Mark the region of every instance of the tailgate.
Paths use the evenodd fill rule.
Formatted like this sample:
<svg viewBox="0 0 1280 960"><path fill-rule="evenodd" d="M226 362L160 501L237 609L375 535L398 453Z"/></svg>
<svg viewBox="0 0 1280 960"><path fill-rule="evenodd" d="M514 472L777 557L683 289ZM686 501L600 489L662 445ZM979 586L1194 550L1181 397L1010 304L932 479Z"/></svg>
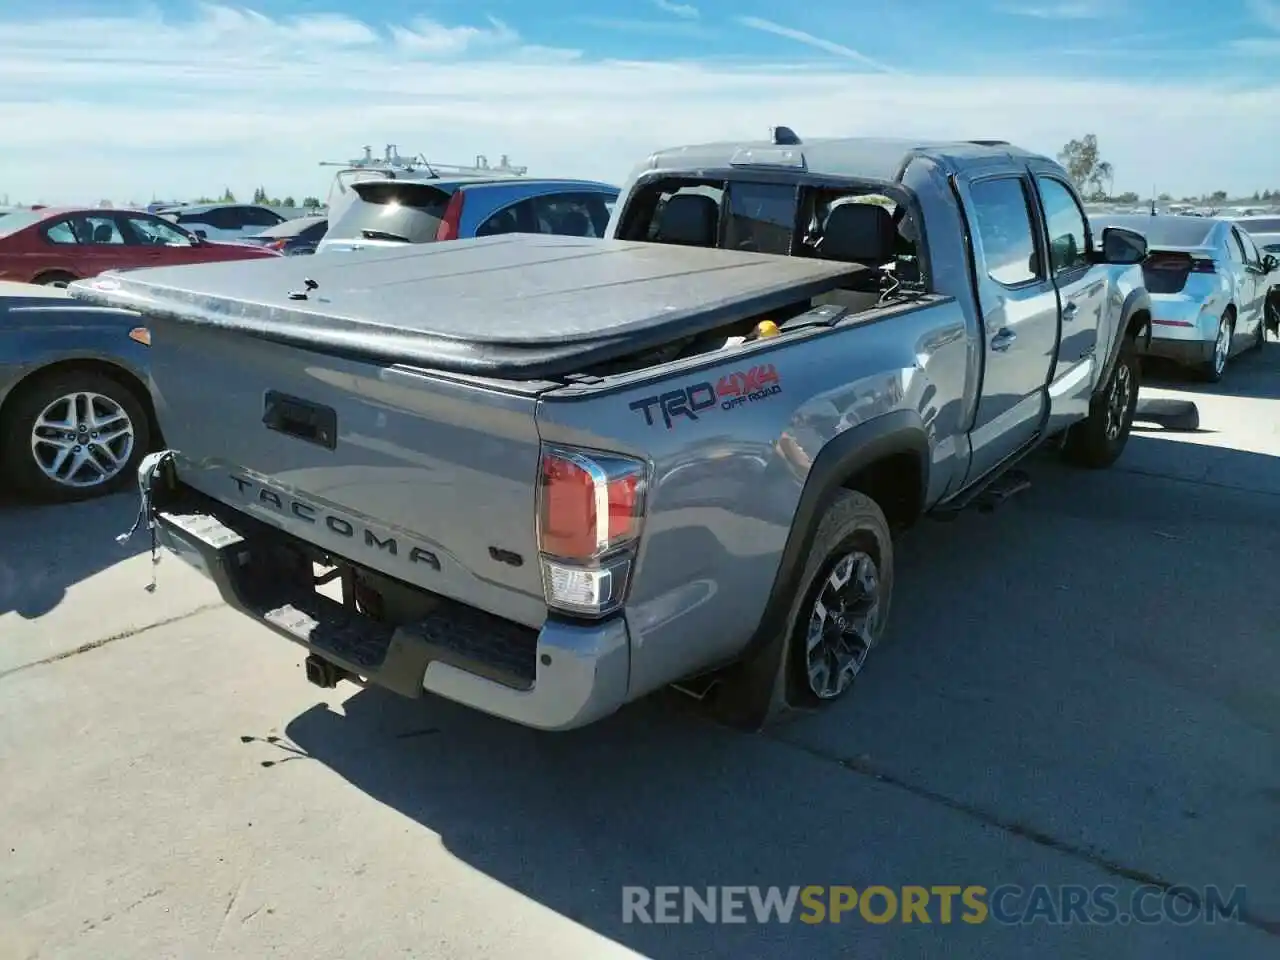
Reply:
<svg viewBox="0 0 1280 960"><path fill-rule="evenodd" d="M546 617L535 540L535 487L539 462L534 393L509 394L465 378L451 378L321 354L228 331L155 319L152 323L151 365L157 410L166 445L177 453L180 479L200 491L347 560L517 622L538 627Z"/></svg>

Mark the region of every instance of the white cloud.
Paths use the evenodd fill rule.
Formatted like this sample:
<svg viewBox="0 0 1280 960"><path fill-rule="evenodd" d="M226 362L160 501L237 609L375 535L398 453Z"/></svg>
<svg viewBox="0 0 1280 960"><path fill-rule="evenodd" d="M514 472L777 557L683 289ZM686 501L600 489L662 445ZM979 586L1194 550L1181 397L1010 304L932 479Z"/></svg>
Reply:
<svg viewBox="0 0 1280 960"><path fill-rule="evenodd" d="M795 41L820 50L855 61L885 73L899 73L897 69L873 59L857 50L803 31L783 26L771 21L756 17L739 17L737 23L748 28L764 32Z"/></svg>
<svg viewBox="0 0 1280 960"><path fill-rule="evenodd" d="M169 22L154 14L126 19L58 17L39 22L0 21L0 191L22 201L70 202L185 197L230 188L244 195L261 183L273 192L324 195L329 175L316 162L356 156L363 144L393 143L441 162L466 163L478 153L527 165L534 174L620 179L651 150L660 146L765 136L770 125L791 125L801 137L869 135L939 138L999 137L1051 154L1070 138L1093 132L1116 170L1117 189L1192 191L1280 188L1274 165L1280 121L1280 89L1249 83L1150 80L1118 65L1116 79L1031 76L891 76L805 63L784 50L773 64L628 63L579 57L576 51L543 48L499 20L465 25L403 24L400 32L335 16L280 20L223 7L208 7L192 22ZM1208 116L1214 117L1213 136L1185 137Z"/></svg>
<svg viewBox="0 0 1280 960"><path fill-rule="evenodd" d="M665 12L684 19L697 19L700 15L699 9L693 5L675 2L672 0L652 0L653 4L659 9Z"/></svg>
<svg viewBox="0 0 1280 960"><path fill-rule="evenodd" d="M1280 33L1280 3L1275 0L1248 0L1247 6L1256 19L1272 30Z"/></svg>
<svg viewBox="0 0 1280 960"><path fill-rule="evenodd" d="M1118 10L1119 5L1113 0L1061 0L1057 2L1042 4L1037 3L1025 4L1007 4L997 7L1001 12L1038 19L1067 20L1101 19L1114 15Z"/></svg>

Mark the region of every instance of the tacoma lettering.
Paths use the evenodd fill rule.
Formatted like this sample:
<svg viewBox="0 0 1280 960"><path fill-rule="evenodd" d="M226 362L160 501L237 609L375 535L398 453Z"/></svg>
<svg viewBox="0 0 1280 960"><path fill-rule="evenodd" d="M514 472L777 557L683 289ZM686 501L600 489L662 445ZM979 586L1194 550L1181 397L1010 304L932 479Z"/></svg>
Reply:
<svg viewBox="0 0 1280 960"><path fill-rule="evenodd" d="M268 505L282 514L286 513L300 521L312 524L322 523L333 534L346 538L357 539L357 526L346 518L324 513L311 504L290 498L239 476L230 475L242 497ZM359 534L364 546L394 556L401 556L400 542L392 535L382 536L368 528L360 527ZM411 564L424 564L437 571L442 568L436 553L419 546L411 546L405 560Z"/></svg>

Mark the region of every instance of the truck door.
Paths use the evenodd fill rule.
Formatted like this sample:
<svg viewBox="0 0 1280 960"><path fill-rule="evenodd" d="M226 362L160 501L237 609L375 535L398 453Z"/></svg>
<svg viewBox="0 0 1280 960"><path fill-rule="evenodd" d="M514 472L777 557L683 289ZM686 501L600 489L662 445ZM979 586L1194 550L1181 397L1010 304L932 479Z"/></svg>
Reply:
<svg viewBox="0 0 1280 960"><path fill-rule="evenodd" d="M1041 427L1048 403L1047 387L1054 363L1059 331L1058 294L1048 273L1033 206L1032 185L1025 169L1010 168L1005 172L958 179L972 238L977 298L983 329L983 370L980 396L970 437L971 461L966 483L979 479L1034 438Z"/></svg>
<svg viewBox="0 0 1280 960"><path fill-rule="evenodd" d="M1050 274L1058 291L1061 313L1061 338L1049 391L1052 414L1048 430L1054 433L1086 415L1094 384L1105 361L1115 333L1111 326L1120 320L1119 310L1108 308L1108 276L1111 268L1090 263L1091 238L1087 219L1075 193L1056 169L1038 170L1033 163L1032 170L1043 213L1044 234L1040 240L1047 244Z"/></svg>

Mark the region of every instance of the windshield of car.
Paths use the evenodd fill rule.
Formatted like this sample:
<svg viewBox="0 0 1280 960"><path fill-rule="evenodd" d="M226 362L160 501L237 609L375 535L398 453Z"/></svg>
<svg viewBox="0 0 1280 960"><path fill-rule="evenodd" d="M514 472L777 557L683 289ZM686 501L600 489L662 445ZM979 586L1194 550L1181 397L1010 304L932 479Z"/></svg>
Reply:
<svg viewBox="0 0 1280 960"><path fill-rule="evenodd" d="M434 242L451 195L448 191L434 186L384 180L358 183L353 188L358 198L347 207L331 225L328 236L342 239L357 239L361 238L399 240L412 243Z"/></svg>
<svg viewBox="0 0 1280 960"><path fill-rule="evenodd" d="M1203 246L1216 225L1215 221L1197 217L1165 216L1126 216L1104 217L1091 218L1096 236L1100 236L1101 230L1108 226L1122 227L1142 233L1151 247L1163 247L1186 248Z"/></svg>
<svg viewBox="0 0 1280 960"><path fill-rule="evenodd" d="M296 237L315 225L324 221L324 217L298 217L265 229L256 235L261 237L282 238Z"/></svg>
<svg viewBox="0 0 1280 960"><path fill-rule="evenodd" d="M0 218L0 237L8 236L44 219L43 211L14 211Z"/></svg>

